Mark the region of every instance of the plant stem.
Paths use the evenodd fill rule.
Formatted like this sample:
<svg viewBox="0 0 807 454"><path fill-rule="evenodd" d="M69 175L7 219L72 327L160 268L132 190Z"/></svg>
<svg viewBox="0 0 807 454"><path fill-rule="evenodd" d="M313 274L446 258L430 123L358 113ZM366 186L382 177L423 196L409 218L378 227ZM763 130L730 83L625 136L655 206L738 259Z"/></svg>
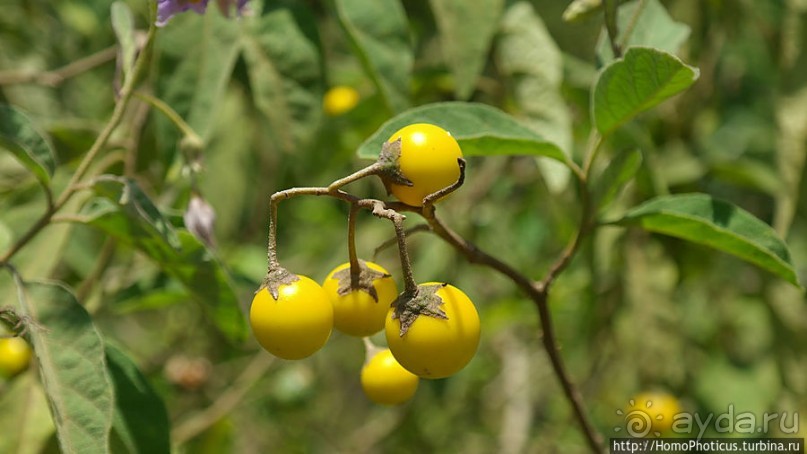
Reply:
<svg viewBox="0 0 807 454"><path fill-rule="evenodd" d="M348 218L348 248L350 268L351 289L358 289L359 278L361 273L361 269L359 263L356 251L355 237L356 227L356 217L360 208L356 203L351 203Z"/></svg>
<svg viewBox="0 0 807 454"><path fill-rule="evenodd" d="M535 304L539 313L540 322L543 334L542 339L543 345L552 365L554 373L560 383L566 397L572 406L576 418L579 423L589 445L593 452L602 452L601 438L586 414L582 398L570 377L561 358L548 305L549 288L552 280L549 276L554 276L566 266L560 263L567 263L576 250L579 241L575 240L562 257L552 268L557 271L548 274L539 284L531 280L511 266L488 254L447 227L433 214L426 218L435 233L466 257L469 262L487 266L506 276L525 292Z"/></svg>
<svg viewBox="0 0 807 454"><path fill-rule="evenodd" d="M143 51L138 58L133 75L127 82L121 90L119 99L110 118L101 132L78 166L65 189L54 203L48 207L40 217L0 258L0 264L5 264L21 249L27 244L45 227L49 224L53 215L61 209L80 188L80 182L99 153L103 150L112 134L121 121L131 98L134 86L140 73L145 69L149 45L153 39L156 29L153 25L149 30Z"/></svg>
<svg viewBox="0 0 807 454"><path fill-rule="evenodd" d="M117 54L117 45L109 47L90 55L70 63L56 70L42 72L38 72L23 70L15 70L0 72L0 85L7 85L32 83L54 87L59 85L68 79L83 73L105 63L114 59Z"/></svg>
<svg viewBox="0 0 807 454"><path fill-rule="evenodd" d="M611 49L615 59L620 58L622 54L621 46L618 42L618 35L617 12L619 4L617 0L604 0L603 10L606 29Z"/></svg>
<svg viewBox="0 0 807 454"><path fill-rule="evenodd" d="M417 285L413 274L410 257L409 258L406 241L406 234L403 225L403 221L404 217L401 214L392 218L398 244L399 256L401 263L405 289L404 288L404 293L412 295L417 291Z"/></svg>
<svg viewBox="0 0 807 454"><path fill-rule="evenodd" d="M335 181L328 186L328 191L333 192L348 184L368 176L377 175L382 170L382 166L376 162L350 175Z"/></svg>

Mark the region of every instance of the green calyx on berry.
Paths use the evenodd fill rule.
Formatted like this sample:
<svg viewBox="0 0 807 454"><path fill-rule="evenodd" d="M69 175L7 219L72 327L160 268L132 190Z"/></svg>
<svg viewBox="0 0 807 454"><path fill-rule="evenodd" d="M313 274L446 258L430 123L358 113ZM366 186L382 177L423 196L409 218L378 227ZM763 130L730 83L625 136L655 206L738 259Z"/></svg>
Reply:
<svg viewBox="0 0 807 454"><path fill-rule="evenodd" d="M399 138L391 142L386 142L382 145L382 149L379 155L377 162L380 168L380 176L388 194L390 194L391 190L390 186L394 184L413 187L413 183L400 171L399 160L401 155L402 139Z"/></svg>
<svg viewBox="0 0 807 454"><path fill-rule="evenodd" d="M359 271L354 279L350 266L335 273L332 278L339 281L337 292L341 297L349 294L354 291L363 291L369 294L377 304L378 298L376 289L374 285L374 281L391 276L391 275L374 270L367 266L365 260L359 260Z"/></svg>
<svg viewBox="0 0 807 454"><path fill-rule="evenodd" d="M269 292L273 299L277 301L279 297L279 290L282 285L289 285L299 280L299 277L295 274L281 267L276 267L270 269L256 293L260 292L262 289L266 288Z"/></svg>
<svg viewBox="0 0 807 454"><path fill-rule="evenodd" d="M400 323L400 329L399 336L403 337L418 317L425 316L447 320L448 318L444 311L440 307L443 303L442 299L435 293L448 284L419 285L413 293L405 291L393 302L394 312L391 319L397 319Z"/></svg>

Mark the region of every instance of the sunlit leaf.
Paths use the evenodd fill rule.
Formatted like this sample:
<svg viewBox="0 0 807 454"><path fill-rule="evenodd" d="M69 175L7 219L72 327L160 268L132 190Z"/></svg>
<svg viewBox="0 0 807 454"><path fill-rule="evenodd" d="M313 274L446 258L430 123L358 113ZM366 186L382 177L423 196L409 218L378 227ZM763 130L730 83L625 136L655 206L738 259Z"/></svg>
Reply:
<svg viewBox="0 0 807 454"><path fill-rule="evenodd" d="M440 41L444 57L454 76L454 91L457 98L464 100L470 97L474 90L479 75L484 68L491 40L496 30L496 26L504 4L504 0L479 0L472 2L464 0L430 0L440 36Z"/></svg>
<svg viewBox="0 0 807 454"><path fill-rule="evenodd" d="M0 148L4 148L11 152L45 187L49 184L56 166L54 151L44 135L40 133L29 117L16 107L0 103Z"/></svg>
<svg viewBox="0 0 807 454"><path fill-rule="evenodd" d="M396 114L409 106L410 80L414 57L409 36L409 27L404 9L399 0L335 0L333 4L338 19L355 49L356 53L369 76L373 80L389 109Z"/></svg>
<svg viewBox="0 0 807 454"><path fill-rule="evenodd" d="M797 286L799 285L789 249L770 226L746 211L730 203L715 199L705 194L682 194L658 197L630 210L616 223L624 225L638 225L646 230L676 237L713 248L733 255L768 271Z"/></svg>
<svg viewBox="0 0 807 454"><path fill-rule="evenodd" d="M623 48L623 51L630 47L637 46L650 47L673 54L677 53L682 44L686 41L691 31L688 25L673 20L659 0L644 0L627 3L619 7L616 20L618 33L617 40ZM614 58L606 31L602 30L597 47L597 55L602 63L610 63Z"/></svg>
<svg viewBox="0 0 807 454"><path fill-rule="evenodd" d="M234 21L224 18L219 14L207 14L201 18L189 14L173 17L170 27L164 27L156 44L157 48L166 55L175 59L175 65L160 78L162 99L169 105L205 140L209 137L234 66L241 49L241 43L239 37L239 25ZM174 147L177 133L175 125L167 125L165 136L171 142L165 147Z"/></svg>
<svg viewBox="0 0 807 454"><path fill-rule="evenodd" d="M406 125L421 122L435 124L449 131L459 143L465 156L510 155L531 155L548 157L564 163L566 158L562 151L555 145L551 143L507 114L493 107L477 103L447 102L431 104L409 110L393 118L384 124L359 147L358 154L361 158L376 159L384 142L397 130Z"/></svg>
<svg viewBox="0 0 807 454"><path fill-rule="evenodd" d="M62 452L106 452L108 447L108 437L113 415L113 388L106 370L103 346L103 342L88 313L76 300L70 290L57 282L25 282L20 301L22 313L32 318L28 336L34 348L42 382L49 404Z"/></svg>
<svg viewBox="0 0 807 454"><path fill-rule="evenodd" d="M597 81L593 94L592 107L593 119L598 129L603 135L607 135L636 115L655 106L692 85L699 76L699 70L683 63L673 55L655 49L634 47L629 49L622 59L615 61L603 69Z"/></svg>
<svg viewBox="0 0 807 454"><path fill-rule="evenodd" d="M313 16L299 5L295 7L269 3L261 15L250 20L242 30L242 43L255 105L264 116L272 138L279 150L289 152L310 141L318 125L321 115L321 100L323 89L321 54L316 28L308 25L315 22Z"/></svg>
<svg viewBox="0 0 807 454"><path fill-rule="evenodd" d="M502 72L511 79L513 90L513 99L519 110L519 116L524 124L569 155L571 151L572 143L571 114L561 94L561 84L563 80L563 59L560 50L531 4L524 2L517 2L508 7L502 19L501 28L497 44L497 63ZM566 188L570 176L570 170L554 162L539 159L539 167L546 182L553 192L559 192Z"/></svg>
<svg viewBox="0 0 807 454"><path fill-rule="evenodd" d="M106 349L107 368L114 384L115 396L115 410L113 429L115 434L129 453L170 453L170 424L165 404L130 358L115 347L107 344Z"/></svg>
<svg viewBox="0 0 807 454"><path fill-rule="evenodd" d="M112 25L118 41L121 63L121 68L123 72L125 81L132 76L136 51L135 37L134 32L134 20L131 11L127 5L120 1L115 1L111 7L111 17Z"/></svg>

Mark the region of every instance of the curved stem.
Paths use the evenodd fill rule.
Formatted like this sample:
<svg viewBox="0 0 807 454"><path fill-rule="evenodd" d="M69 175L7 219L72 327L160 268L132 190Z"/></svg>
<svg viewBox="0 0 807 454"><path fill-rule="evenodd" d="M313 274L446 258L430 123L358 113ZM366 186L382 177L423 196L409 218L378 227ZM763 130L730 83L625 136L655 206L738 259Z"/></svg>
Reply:
<svg viewBox="0 0 807 454"><path fill-rule="evenodd" d="M0 264L6 263L27 244L45 227L49 224L52 216L62 208L80 188L80 182L97 156L105 147L112 134L121 121L131 98L138 74L145 70L148 52L143 51L139 56L133 74L121 90L119 99L108 122L82 160L70 180L65 189L54 203L50 205L40 217L0 258ZM152 25L147 36L145 48L153 41L156 28Z"/></svg>
<svg viewBox="0 0 807 454"><path fill-rule="evenodd" d="M368 176L377 175L382 170L382 166L376 162L350 175L335 181L328 186L328 191L335 191L348 184Z"/></svg>
<svg viewBox="0 0 807 454"><path fill-rule="evenodd" d="M602 452L601 437L587 416L582 397L569 375L560 354L548 304L549 289L552 279L548 276L554 276L563 269L570 259L577 247L570 247L552 269L556 269L554 273L549 273L545 279L537 283L531 280L511 266L485 252L444 225L439 219L432 215L426 218L435 233L467 258L469 262L487 266L506 276L525 292L537 307L542 331L542 343L551 363L555 374L562 387L565 396L572 406L575 417L580 425L588 443L593 452ZM575 240L572 244L576 246L580 242Z"/></svg>

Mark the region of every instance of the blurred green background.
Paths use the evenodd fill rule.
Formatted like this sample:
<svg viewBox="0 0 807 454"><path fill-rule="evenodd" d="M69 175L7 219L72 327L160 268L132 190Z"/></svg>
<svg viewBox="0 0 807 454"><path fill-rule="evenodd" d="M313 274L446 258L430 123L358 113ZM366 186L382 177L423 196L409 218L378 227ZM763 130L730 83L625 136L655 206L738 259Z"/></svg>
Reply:
<svg viewBox="0 0 807 454"><path fill-rule="evenodd" d="M57 278L76 288L102 334L129 352L166 402L180 453L246 452L462 452L466 453L585 452L587 447L543 351L536 309L510 282L486 268L470 265L439 239L423 232L412 236L409 244L417 281L444 280L464 290L477 305L482 321L482 341L476 358L455 377L422 382L414 401L397 408L376 407L363 396L358 379L364 356L362 341L334 332L324 350L299 362L271 361L253 339L240 346L226 340L177 282L144 256L87 227L59 223L47 229L15 262L24 276ZM598 231L555 284L550 301L561 352L596 427L607 438L626 422L617 412L641 391L660 390L675 395L686 412L724 413L732 403L738 412L807 412L807 312L802 291L726 254L639 230L605 227ZM228 50L229 33L250 21L225 21L212 6L205 16L183 13L158 32L154 58L142 89L166 101L205 138L198 184L202 195L215 208L217 253L233 277L245 311L265 271L268 196L293 186L322 186L367 164L355 157L355 149L394 113L387 107L327 1L251 3L253 11L289 8L301 32L320 47L311 50L287 36L276 37L275 61ZM674 0L659 3L688 34L677 52L683 61L701 70L700 80L688 91L624 127L605 144L601 164L622 150L639 149L644 159L638 175L604 217L609 218L654 195L702 191L733 202L775 227L788 243L803 283L807 274L807 216L803 175L807 142L807 5L804 1ZM23 108L52 139L62 168L53 181L62 186L105 122L114 103L115 59L55 84L10 81L10 73L45 73L115 45L107 1L5 1L0 7L0 101ZM577 189L528 157L469 158L466 185L438 208L442 219L466 238L538 280L568 243L580 215ZM570 150L579 159L589 131L589 90L603 59L601 13L569 24L561 18L568 1L505 2L504 8L530 4L561 52L560 108L547 100L548 111L535 115L497 53L497 31L469 100L495 105L528 122L570 121ZM109 171L129 171L164 212L180 222L191 188L176 129L159 113L136 100L109 145ZM279 255L286 268L321 281L333 267L347 260L345 205L331 199L299 198L280 205ZM432 3L424 0L406 0L404 5L413 53L410 106L455 99L455 78L445 56ZM0 153L0 247L25 230L45 206L37 182L6 152ZM358 226L358 255L370 259L378 245L394 236L390 224L362 212ZM336 116L323 114L320 101L328 87L353 86L362 96L356 108ZM270 86L294 96L292 113L261 107L261 92ZM350 185L352 194L386 198L379 180ZM377 260L400 281L400 266L394 248L379 252ZM128 1L140 30L148 28L146 2ZM1 304L15 304L9 276L0 273ZM0 393L34 384L33 372L5 384ZM265 35L289 32L270 23ZM226 411L210 416L210 405L226 405ZM189 83L205 62L208 73ZM418 225L417 216L410 215L406 225Z"/></svg>

